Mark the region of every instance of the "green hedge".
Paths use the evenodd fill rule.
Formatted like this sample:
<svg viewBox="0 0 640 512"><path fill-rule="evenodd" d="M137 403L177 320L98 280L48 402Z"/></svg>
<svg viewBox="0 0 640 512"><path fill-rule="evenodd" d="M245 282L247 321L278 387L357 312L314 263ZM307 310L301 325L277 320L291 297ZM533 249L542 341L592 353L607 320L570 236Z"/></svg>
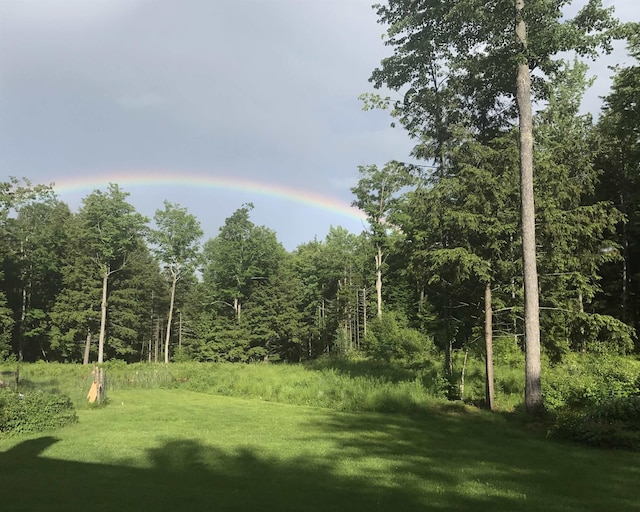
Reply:
<svg viewBox="0 0 640 512"><path fill-rule="evenodd" d="M58 394L46 394L41 391L36 391L25 394L17 393L7 390L0 390L0 434L12 434L33 433L55 429L77 421L78 419L73 405L69 397Z"/></svg>

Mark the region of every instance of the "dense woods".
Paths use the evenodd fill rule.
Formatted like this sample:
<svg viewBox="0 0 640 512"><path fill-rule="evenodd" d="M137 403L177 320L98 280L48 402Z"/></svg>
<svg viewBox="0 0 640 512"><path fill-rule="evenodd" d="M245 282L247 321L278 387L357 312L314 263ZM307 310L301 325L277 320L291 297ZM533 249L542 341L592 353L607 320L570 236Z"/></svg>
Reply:
<svg viewBox="0 0 640 512"><path fill-rule="evenodd" d="M550 59L559 52L573 49L589 57L606 50L612 37L626 37L633 58L640 58L637 26L620 26L594 1L572 21L560 23L560 10L534 11L527 41L511 37L513 18L496 18L491 30L431 11L437 2L424 2L424 11L407 12L406 2L393 1L377 8L381 21L389 26L387 41L394 53L372 73L372 84L398 92L398 99L365 94L365 106L386 108L417 142L412 156L421 164L396 162L361 167L352 202L368 216L368 229L356 235L334 226L324 240L313 239L288 253L273 230L251 217L253 205L245 203L229 215L215 238L203 241L198 220L188 212L188 206L165 202L151 221L138 213L117 184L89 193L76 213L56 197L52 187L31 184L27 178L12 178L0 184L0 358L5 360L83 362L119 359L126 361L299 361L355 351L368 357L414 365L437 353L453 399L460 393L453 381L457 354L470 353L485 360L490 377L493 350L523 354L530 336L525 296L523 237L530 236L521 221L522 124L518 125L516 70L519 62L533 72L533 186L535 197L535 255L541 357L556 365L571 353L634 354L640 318L640 133L640 64L618 68L598 119L580 112L581 96L589 84L585 63ZM460 10L478 2L458 2Z"/></svg>

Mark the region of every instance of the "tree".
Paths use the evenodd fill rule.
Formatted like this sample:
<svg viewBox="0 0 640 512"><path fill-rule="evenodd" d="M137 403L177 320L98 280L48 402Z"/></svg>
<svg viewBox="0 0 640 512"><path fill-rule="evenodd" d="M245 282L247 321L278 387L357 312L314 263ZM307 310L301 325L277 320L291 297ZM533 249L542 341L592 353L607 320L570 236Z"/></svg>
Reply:
<svg viewBox="0 0 640 512"><path fill-rule="evenodd" d="M247 301L244 316L251 342L250 355L251 359L298 361L302 358L303 340L307 339L309 326L304 324L304 314L302 298L302 284L298 277L293 273L291 266L292 256L286 255L276 272L267 279L258 281L249 300Z"/></svg>
<svg viewBox="0 0 640 512"><path fill-rule="evenodd" d="M29 266L27 253L34 246L28 242L29 236L24 232L32 229L38 231L37 223L33 223L30 229L24 229L26 212L30 209L38 209L40 203L51 204L55 199L52 188L46 185L34 185L26 178L20 179L11 176L6 182L0 182L0 236L4 243L0 245L0 283L4 284L0 292L0 326L2 330L0 337L0 357L6 357L13 348L19 359L23 357L24 328L28 313L26 280ZM48 253L46 262L53 263L56 255ZM24 213L21 220L16 219L24 209ZM32 319L42 316L33 312ZM16 343L11 347L12 340Z"/></svg>
<svg viewBox="0 0 640 512"><path fill-rule="evenodd" d="M514 262L514 246L517 241L517 148L514 137L509 135L482 145L471 136L447 150L448 168L447 176L437 175L407 195L406 210L400 228L405 235L404 249L407 254L409 272L425 295L418 300L422 310L428 304L435 308L436 318L430 318L427 326L445 352L445 373L449 380L450 397L459 398L457 384L454 380L453 353L455 348L470 348L475 338L479 340L484 318L485 349L477 351L486 355L488 406L492 403L492 307L493 302L498 302L502 311L513 307L511 294L518 269ZM485 315L481 314L484 305Z"/></svg>
<svg viewBox="0 0 640 512"><path fill-rule="evenodd" d="M376 5L379 21L388 25L386 45L394 47L394 55L383 60L380 68L374 70L371 80L378 89L384 85L396 91L405 90L403 100L395 103L394 113L411 134L422 141L413 152L417 156L434 159L442 166L446 166L446 158L442 151L446 142L455 136L456 127L469 125L480 139L489 140L518 116L520 128L520 162L522 239L525 286L525 334L526 340L525 405L528 412L536 413L542 409L540 366L540 341L535 240L535 215L533 189L533 171L532 98L544 99L546 95L545 77L558 66L554 58L559 52L574 51L581 55L595 56L598 47L610 50L610 31L615 25L610 9L603 9L600 0L590 0L573 19L565 18L562 9L570 0L499 0L489 3L479 0L442 1L438 0L388 0L387 4ZM369 105L385 104L382 99L369 98ZM537 71L533 82L530 74Z"/></svg>
<svg viewBox="0 0 640 512"><path fill-rule="evenodd" d="M601 199L612 201L624 215L627 221L618 223L617 241L622 257L621 262L610 268L607 274L609 285L605 291L606 301L605 307L615 316L640 330L640 303L637 299L640 295L640 267L636 264L640 259L640 217L638 213L640 209L640 108L637 103L640 92L640 66L637 61L635 65L616 69L611 91L604 99L604 107L598 123L599 146L598 163L603 171L601 185L598 189L598 195ZM628 26L628 46L630 54L640 62L640 37L638 33L640 24L636 23ZM609 248L614 250L615 246Z"/></svg>
<svg viewBox="0 0 640 512"><path fill-rule="evenodd" d="M39 357L47 358L48 344L49 316L57 297L62 289L62 266L68 238L67 227L71 219L71 213L67 205L51 198L43 201L25 205L21 207L15 220L12 224L12 237L19 249L14 260L11 274L15 277L15 285L11 287L13 293L10 301L13 305L16 328L14 332L15 348L19 358L33 361Z"/></svg>
<svg viewBox="0 0 640 512"><path fill-rule="evenodd" d="M251 345L250 326L244 321L243 308L252 298L254 292L262 283L267 282L277 273L286 254L284 247L278 242L275 232L263 226L257 226L249 219L249 213L253 208L253 204L245 204L226 219L217 236L204 244L203 253L203 307L210 312L208 319L202 319L207 325L205 336L208 340L209 359L244 361L260 355Z"/></svg>
<svg viewBox="0 0 640 512"><path fill-rule="evenodd" d="M375 263L377 307L377 316L382 317L382 281L383 265L388 244L388 231L393 228L389 220L389 215L393 210L397 201L397 195L402 189L410 184L410 175L406 166L394 161L387 163L380 171L376 165L363 166L359 167L360 178L356 187L352 187L351 191L356 197L352 204L362 210L366 214L369 225L370 235L375 251L374 259Z"/></svg>
<svg viewBox="0 0 640 512"><path fill-rule="evenodd" d="M600 342L606 337L623 352L630 341L627 328L619 323L618 328L608 331L600 327L597 337L593 327L605 320L610 329L617 325L614 318L604 319L592 303L600 288L602 266L620 259L613 236L616 224L623 218L611 201L598 200L595 196L596 188L600 188L595 161L595 147L591 115L579 115L580 102L589 82L586 78L587 65L576 61L572 64L567 62L555 72L553 81L549 88L549 100L547 106L536 116L534 127L537 142L534 157L537 173L535 183L537 199L537 247L539 255L541 302L541 322L545 336L543 345L552 360L557 362L568 349L584 351L604 349Z"/></svg>
<svg viewBox="0 0 640 512"><path fill-rule="evenodd" d="M150 239L154 245L154 252L160 261L165 264L170 278L171 286L167 325L165 336L164 357L165 363L169 363L169 345L177 282L187 273L193 273L199 257L199 241L203 234L200 224L196 218L188 213L186 208L182 208L178 205L165 201L163 210L157 210L154 216L154 220L157 228L150 231Z"/></svg>
<svg viewBox="0 0 640 512"><path fill-rule="evenodd" d="M102 282L100 308L101 312L98 351L98 364L102 363L104 359L104 346L107 320L108 286L109 280L113 274L123 269L127 263L128 256L135 247L145 228L146 218L135 211L134 207L126 201L128 194L120 189L117 184L110 184L107 193L97 190L83 199L83 205L79 213L80 229L80 234L84 248L90 256L94 263Z"/></svg>

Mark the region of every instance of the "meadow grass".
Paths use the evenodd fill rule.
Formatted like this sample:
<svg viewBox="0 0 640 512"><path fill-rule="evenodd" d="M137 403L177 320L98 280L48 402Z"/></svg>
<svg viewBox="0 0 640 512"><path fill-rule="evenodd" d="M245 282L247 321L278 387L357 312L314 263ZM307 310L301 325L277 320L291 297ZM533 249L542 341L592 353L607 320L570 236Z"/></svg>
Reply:
<svg viewBox="0 0 640 512"><path fill-rule="evenodd" d="M179 389L140 388L112 390L108 407L78 410L80 421L51 433L0 439L0 509L4 511L41 511L90 509L95 511L186 510L263 511L383 511L442 510L479 511L637 511L640 504L640 453L599 450L548 440L516 428L501 415L463 409L457 412L442 408L418 415L341 412L325 408L275 403L258 399L225 397Z"/></svg>
<svg viewBox="0 0 640 512"><path fill-rule="evenodd" d="M330 367L316 369L302 365L267 364L191 363L163 364L105 364L108 394L113 390L176 388L220 395L252 398L289 404L325 407L341 411L415 412L427 410L437 402L438 397L425 388L419 379L407 380L392 380L383 375L355 374ZM53 363L22 364L20 390L25 391L40 389L70 396L77 408L87 408L86 396L92 381L92 366L69 365Z"/></svg>

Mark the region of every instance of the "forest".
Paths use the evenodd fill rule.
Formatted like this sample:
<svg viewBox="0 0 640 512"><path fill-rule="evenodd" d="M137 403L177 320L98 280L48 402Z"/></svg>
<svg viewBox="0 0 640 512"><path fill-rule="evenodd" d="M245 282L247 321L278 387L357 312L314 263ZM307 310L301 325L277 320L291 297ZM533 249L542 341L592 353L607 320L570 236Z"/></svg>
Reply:
<svg viewBox="0 0 640 512"><path fill-rule="evenodd" d="M76 213L56 197L53 187L11 177L0 185L0 360L78 362L127 361L296 362L349 354L416 367L435 359L441 361L440 376L451 384L449 394L456 398L462 356L486 361L489 375L493 353L511 354L520 362L536 332L545 364L559 364L572 354L637 355L640 314L640 63L638 25L619 25L606 9L584 8L574 24L560 21L554 12L529 17L526 66L530 75L533 187L535 205L533 250L539 326L528 332L527 268L524 196L521 179L525 138L522 92L513 72L523 61L505 54L513 45L504 41L512 20L487 32L424 12L408 14L400 1L377 7L381 22L388 24L387 43L394 51L370 76L374 88L394 91L399 98L363 93L364 109L383 108L416 141L411 164L400 154L397 161L360 166L358 183L352 188L353 204L366 214L369 226L357 235L336 225L323 240L312 239L288 253L273 230L252 218L253 204L237 205L215 237L204 241L199 221L182 205L164 201L151 220L138 213L118 184L89 193ZM590 83L587 63L554 58L570 49L587 58L606 52L612 38L625 39L636 65L616 68L612 86L597 117L580 112L581 97Z"/></svg>

